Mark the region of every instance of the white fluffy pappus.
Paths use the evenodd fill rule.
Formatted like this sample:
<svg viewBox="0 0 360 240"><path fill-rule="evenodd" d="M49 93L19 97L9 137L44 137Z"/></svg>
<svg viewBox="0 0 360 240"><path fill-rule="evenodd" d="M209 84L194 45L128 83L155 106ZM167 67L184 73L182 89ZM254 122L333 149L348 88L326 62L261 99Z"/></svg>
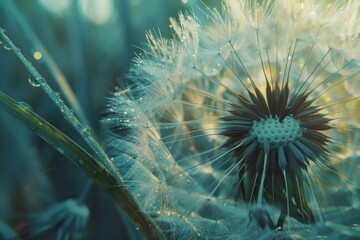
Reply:
<svg viewBox="0 0 360 240"><path fill-rule="evenodd" d="M360 56L359 51L359 1L271 0L224 0L222 12L206 8L197 14L180 14L178 21L170 19L174 35L173 39L163 39L159 33L148 33L148 47L135 60L126 79L120 83L120 88L107 102L106 115L102 121L108 135L108 152L131 193L142 208L171 239L245 239L249 238L265 239L288 236L301 239L323 236L334 238L350 237L355 238L360 236L358 207L360 202L358 181L360 174L358 159L359 115L358 85Z"/></svg>

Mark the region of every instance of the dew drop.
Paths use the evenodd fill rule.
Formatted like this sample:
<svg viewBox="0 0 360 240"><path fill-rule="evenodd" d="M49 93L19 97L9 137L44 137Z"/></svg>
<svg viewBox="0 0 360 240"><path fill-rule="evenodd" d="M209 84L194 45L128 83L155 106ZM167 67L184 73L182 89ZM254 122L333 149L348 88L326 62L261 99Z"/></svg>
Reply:
<svg viewBox="0 0 360 240"><path fill-rule="evenodd" d="M60 147L56 147L57 150L62 154L64 154L64 149Z"/></svg>
<svg viewBox="0 0 360 240"><path fill-rule="evenodd" d="M84 159L83 161L80 157L78 160L78 164L81 166L84 166L85 162L84 164Z"/></svg>
<svg viewBox="0 0 360 240"><path fill-rule="evenodd" d="M24 102L20 102L18 103L27 109L30 109L31 111L32 108L28 103Z"/></svg>
<svg viewBox="0 0 360 240"><path fill-rule="evenodd" d="M90 127L86 125L83 125L82 131L85 132L89 132L90 131Z"/></svg>
<svg viewBox="0 0 360 240"><path fill-rule="evenodd" d="M139 231L141 229L138 227L136 227L136 230Z"/></svg>
<svg viewBox="0 0 360 240"><path fill-rule="evenodd" d="M11 47L10 47L6 44L3 45L3 46L5 50L10 51L12 50Z"/></svg>
<svg viewBox="0 0 360 240"><path fill-rule="evenodd" d="M38 81L30 77L29 76L28 80L30 84L34 87L40 87L41 86Z"/></svg>

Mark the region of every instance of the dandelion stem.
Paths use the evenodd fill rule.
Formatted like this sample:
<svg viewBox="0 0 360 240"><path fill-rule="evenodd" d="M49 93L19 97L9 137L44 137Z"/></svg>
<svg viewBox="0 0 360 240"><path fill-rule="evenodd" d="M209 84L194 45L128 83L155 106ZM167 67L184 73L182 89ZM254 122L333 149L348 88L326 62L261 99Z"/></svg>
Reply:
<svg viewBox="0 0 360 240"><path fill-rule="evenodd" d="M263 197L264 185L266 173L267 162L268 158L268 151L265 151L264 158L263 172L262 174L260 186L258 195L257 204L259 206L261 206Z"/></svg>
<svg viewBox="0 0 360 240"><path fill-rule="evenodd" d="M315 193L314 190L313 185L309 176L308 173L305 173L305 174L307 178L308 183L310 187L311 191L310 190L312 197L313 197L315 206L317 211L318 211L319 221L320 223L324 223L324 221L320 208L316 199Z"/></svg>
<svg viewBox="0 0 360 240"><path fill-rule="evenodd" d="M86 183L85 186L81 192L81 193L77 199L78 202L84 202L87 196L88 195L93 184L93 181L89 179Z"/></svg>
<svg viewBox="0 0 360 240"><path fill-rule="evenodd" d="M129 215L132 220L137 223L144 233L149 239L165 239L164 235L154 222L152 221L150 217L144 214L131 195L127 190L122 187L126 185L124 180L115 167L111 160L98 143L93 136L88 126L80 122L71 110L67 107L58 94L50 87L45 79L34 67L21 52L5 33L4 29L0 27L0 41L17 56L29 73L60 110L65 120L69 122L87 143L95 155L95 159L99 162L103 163L107 168L102 170L105 176L105 181L103 181L101 187L110 194L117 204L123 208Z"/></svg>
<svg viewBox="0 0 360 240"><path fill-rule="evenodd" d="M284 178L285 184L286 200L286 206L287 218L290 219L290 204L289 193L289 189L287 177L286 172L285 170L282 170ZM290 223L288 228L289 232L291 232Z"/></svg>

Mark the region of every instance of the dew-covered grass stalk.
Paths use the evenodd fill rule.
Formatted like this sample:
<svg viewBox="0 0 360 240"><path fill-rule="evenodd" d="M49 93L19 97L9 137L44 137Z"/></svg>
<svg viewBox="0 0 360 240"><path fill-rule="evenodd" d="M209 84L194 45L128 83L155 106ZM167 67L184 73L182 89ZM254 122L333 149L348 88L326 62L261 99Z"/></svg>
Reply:
<svg viewBox="0 0 360 240"><path fill-rule="evenodd" d="M53 58L48 52L36 35L33 31L31 27L20 12L12 1L5 0L4 3L5 8L11 13L19 24L25 34L30 40L33 44L34 48L41 52L45 64L49 68L50 72L66 98L71 107L76 113L80 121L85 124L89 124L86 116L81 107L77 98L63 73Z"/></svg>
<svg viewBox="0 0 360 240"><path fill-rule="evenodd" d="M58 107L65 120L76 130L89 146L92 151L95 155L98 167L88 166L89 162L84 161L90 158L82 158L79 156L76 164L82 168L91 171L89 175L96 179L99 172L103 179L98 183L101 183L100 187L110 194L114 201L127 212L129 216L139 227L149 239L163 239L164 237L161 231L148 215L143 212L140 207L124 187L125 185L121 175L119 173L115 168L111 160L92 135L88 125L81 123L70 109L65 104L60 97L60 95L51 88L42 76L33 66L5 33L4 29L0 28L0 40L6 49L13 52L23 64L35 82L35 83L39 85L50 98L54 104ZM59 146L54 146L60 151ZM100 166L104 163L104 167Z"/></svg>
<svg viewBox="0 0 360 240"><path fill-rule="evenodd" d="M109 166L109 170L112 169L112 164L109 158L92 135L89 126L80 122L73 112L70 110L62 100L59 93L54 91L48 84L46 80L42 76L27 59L9 38L5 33L5 30L1 28L0 31L0 36L3 42L4 46L10 49L18 58L22 63L33 79L31 80L35 84L43 89L45 93L49 96L52 101L59 109L64 118L68 121L83 138L100 161Z"/></svg>

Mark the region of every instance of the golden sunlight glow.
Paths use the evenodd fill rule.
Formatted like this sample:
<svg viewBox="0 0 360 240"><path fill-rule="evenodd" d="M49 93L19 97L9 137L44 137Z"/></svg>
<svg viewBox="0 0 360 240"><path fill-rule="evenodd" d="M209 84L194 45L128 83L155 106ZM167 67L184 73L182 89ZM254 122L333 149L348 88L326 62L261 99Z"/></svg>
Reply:
<svg viewBox="0 0 360 240"><path fill-rule="evenodd" d="M42 53L38 51L34 52L33 56L35 60L40 60L42 57Z"/></svg>

